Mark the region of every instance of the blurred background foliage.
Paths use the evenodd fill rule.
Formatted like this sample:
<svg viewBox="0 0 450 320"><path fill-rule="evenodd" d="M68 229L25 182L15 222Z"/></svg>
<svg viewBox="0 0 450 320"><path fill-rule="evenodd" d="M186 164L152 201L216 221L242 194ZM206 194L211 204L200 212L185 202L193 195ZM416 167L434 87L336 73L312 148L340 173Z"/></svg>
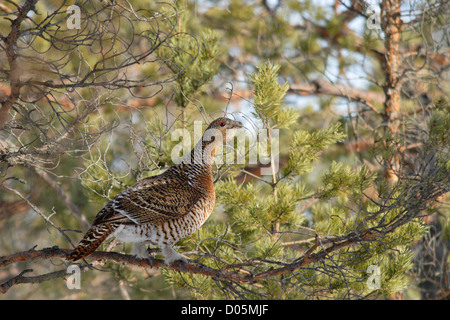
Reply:
<svg viewBox="0 0 450 320"><path fill-rule="evenodd" d="M323 242L369 228L388 231L380 238L343 248L319 262L289 274L246 285L162 269L141 269L109 262L97 270L82 273L82 290L68 290L63 278L10 288L5 299L222 299L226 298L319 299L356 299L367 298L448 299L449 205L445 193L449 188L448 25L448 4L444 1L234 1L177 1L173 2L28 0L24 1L0 1L0 68L2 110L13 100L5 121L0 126L0 191L0 257L28 249L56 246L67 248L76 243L106 201L137 180L160 173L173 163L173 149L181 144L185 151L201 136L194 136L194 120L204 124L225 113L246 124L246 144L240 154L247 162L237 165L219 165L215 168L217 203L211 218L197 233L179 242L180 251L214 269L241 264L240 272L257 272L295 260L317 241L316 233ZM248 137L256 137L259 128L270 135L279 134L278 170L266 164L249 164L249 154L256 146ZM37 275L65 268L67 262L56 260L16 264L0 270L0 283L31 267ZM381 267L381 288L372 290L366 284L369 265ZM69 29L67 8L75 3L80 9L81 29ZM130 253L129 245L111 242L101 248ZM373 14L382 15L376 28L369 28L367 22ZM191 133L188 142L172 134L178 129ZM31 6L16 29L14 22L27 5ZM402 20L401 27L393 22L398 11ZM415 193L423 204L412 203ZM20 94L14 95L14 86L20 86ZM390 27L399 27L396 38ZM269 143L263 147L269 152L274 146Z"/></svg>

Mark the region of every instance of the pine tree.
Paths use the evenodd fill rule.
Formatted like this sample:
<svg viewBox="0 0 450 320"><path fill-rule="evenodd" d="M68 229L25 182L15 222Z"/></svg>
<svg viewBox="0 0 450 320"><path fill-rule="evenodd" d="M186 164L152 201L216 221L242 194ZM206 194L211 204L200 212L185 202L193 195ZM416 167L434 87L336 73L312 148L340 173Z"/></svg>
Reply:
<svg viewBox="0 0 450 320"><path fill-rule="evenodd" d="M119 298L355 299L397 297L439 299L448 285L448 241L449 141L449 108L446 77L448 37L445 31L448 9L447 2L361 1L336 1L332 4L310 1L178 1L171 3L79 0L83 28L67 29L69 0L56 7L51 0L26 0L16 5L10 1L0 6L1 60L0 113L0 202L1 253L0 266L14 283L12 287L6 282L0 284L8 298L29 297L27 282L38 282L38 297ZM217 205L210 219L197 233L179 243L179 249L194 260L186 270L178 266L168 268L155 259L155 268L142 268L142 263L129 255L130 247L113 241L104 245L94 266L110 272L98 272L82 264L84 287L79 293L66 291L64 266L54 264L75 237L73 231L85 229L102 205L126 186L146 176L157 174L173 163L175 148L197 142L178 139L177 130L193 131L193 122L201 119L205 123L225 112L246 122L246 134L227 146L222 158L219 154L215 170ZM25 276L29 268L35 270L36 278ZM159 258L158 248L150 248L153 255Z"/></svg>
<svg viewBox="0 0 450 320"><path fill-rule="evenodd" d="M310 132L297 129L293 135L288 133L296 127L296 120L285 126L290 146L275 156L282 157L284 152L288 152L289 160L278 172L240 186L231 178L218 183L217 190L225 215L208 224L196 235L182 242L186 247L195 248L201 263L220 269L239 268L253 274L266 271L269 266L274 267L290 263L313 244L325 251L332 247L329 243L351 241L352 246L344 245L342 249L334 251L309 267L278 276L268 278L254 285L245 285L212 279L199 275L186 275L165 271L171 283L190 287L194 298L270 298L283 299L326 298L349 298L379 295L388 296L406 287L410 281L406 275L412 266L412 252L409 246L426 232L426 227L415 221L414 217L421 209L420 205L410 203L411 184L399 185L378 203L366 195L369 189L376 187L378 179L365 165L356 169L335 160L321 174L321 186L308 181L322 153L346 137L339 122L327 128ZM250 76L255 89L254 112L266 130L275 128L283 111L282 102L286 86L278 84L277 72L280 68L267 63L260 66L257 72ZM379 272L379 288L368 283L372 270ZM449 179L442 176L436 179L445 183ZM350 240L354 234L359 234L359 240ZM275 108L266 108L269 104Z"/></svg>

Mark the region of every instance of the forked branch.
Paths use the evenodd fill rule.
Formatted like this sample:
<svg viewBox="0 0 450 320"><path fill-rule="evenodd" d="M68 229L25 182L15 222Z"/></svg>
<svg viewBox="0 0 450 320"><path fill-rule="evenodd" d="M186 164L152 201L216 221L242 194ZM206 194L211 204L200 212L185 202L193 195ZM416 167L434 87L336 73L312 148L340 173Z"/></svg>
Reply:
<svg viewBox="0 0 450 320"><path fill-rule="evenodd" d="M272 268L273 264L267 261L268 266L266 271L256 273L243 269L241 264L231 264L219 269L215 269L207 266L197 261L193 261L187 264L182 262L177 262L169 266L165 265L163 260L152 258L151 262L146 259L141 259L132 255L113 252L97 251L90 255L89 260L100 261L110 261L127 265L145 268L167 268L171 270L186 273L197 274L213 278L219 281L229 281L237 283L254 283L292 272L300 268L314 263L326 258L327 255L335 251L349 246L365 240L369 240L377 236L377 232L366 231L362 234L357 234L353 233L348 236L337 239L327 247L323 247L323 242L320 246L316 236L316 243L307 251L302 256L290 263L277 264L282 266L276 268ZM0 257L0 267L6 267L14 263L28 261L33 261L41 259L46 260L56 258L66 259L72 249L62 249L55 246L38 250L32 249L7 256ZM65 269L42 275L34 276L25 276L25 274L33 271L30 269L26 269L16 276L8 280L0 285L1 291L4 295L14 285L26 283L38 283L57 278L63 278L68 275ZM262 263L258 259L254 259L248 262L249 266ZM80 269L82 271L87 271L92 267L88 264L83 264ZM319 252L313 253L319 247ZM227 271L231 269L237 271ZM329 239L326 243L330 243Z"/></svg>

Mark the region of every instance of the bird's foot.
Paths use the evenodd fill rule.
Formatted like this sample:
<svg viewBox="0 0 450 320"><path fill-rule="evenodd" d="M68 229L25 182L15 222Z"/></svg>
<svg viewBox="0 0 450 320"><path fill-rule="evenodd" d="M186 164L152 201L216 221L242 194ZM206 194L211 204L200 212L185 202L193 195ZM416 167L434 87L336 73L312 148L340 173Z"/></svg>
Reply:
<svg viewBox="0 0 450 320"><path fill-rule="evenodd" d="M145 242L138 242L134 244L133 249L133 255L137 257L136 258L147 260L151 267L152 265L153 267L153 258L149 253Z"/></svg>
<svg viewBox="0 0 450 320"><path fill-rule="evenodd" d="M172 246L166 245L161 247L164 258L165 264L168 265L172 265L174 262L179 261L184 262L182 263L188 264L190 259L183 255L177 252Z"/></svg>

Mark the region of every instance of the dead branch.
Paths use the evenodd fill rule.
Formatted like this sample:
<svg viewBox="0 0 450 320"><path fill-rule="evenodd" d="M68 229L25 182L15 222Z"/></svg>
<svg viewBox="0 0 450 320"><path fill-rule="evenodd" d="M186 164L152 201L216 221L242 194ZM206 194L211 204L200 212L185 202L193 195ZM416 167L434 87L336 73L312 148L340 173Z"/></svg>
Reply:
<svg viewBox="0 0 450 320"><path fill-rule="evenodd" d="M19 70L17 66L17 52L16 47L19 36L19 30L23 21L27 16L28 13L33 10L37 0L27 0L18 11L16 19L11 24L11 30L7 37L3 40L5 43L5 52L9 64L10 76L9 78L11 91L8 97L2 102L2 106L0 110L0 130L3 128L9 111L12 106L19 98L21 85L20 84L20 77Z"/></svg>
<svg viewBox="0 0 450 320"><path fill-rule="evenodd" d="M57 181L51 177L49 173L37 167L33 167L34 171L49 185L54 189L59 198L70 210L71 214L75 216L82 226L86 229L90 228L90 224L85 215L81 211L77 205L72 201L67 193L63 189Z"/></svg>
<svg viewBox="0 0 450 320"><path fill-rule="evenodd" d="M379 111L373 107L373 103L382 104L385 100L384 94L360 89L354 88L350 86L341 84L333 84L329 82L317 79L310 84L292 84L289 89L288 94L289 92L301 95L327 95L340 97L348 99L350 101L360 102L368 106L377 113L379 113Z"/></svg>
<svg viewBox="0 0 450 320"><path fill-rule="evenodd" d="M362 234L352 234L346 239L341 241L337 241L327 248L322 248L318 253L312 253L317 249L318 245L317 241L306 253L291 263L285 263L282 267L274 268L270 267L266 271L255 273L241 268L241 264L230 264L221 269L214 269L196 261L186 264L182 262L177 262L169 266L166 265L163 260L152 258L151 263L149 260L137 258L131 255L113 252L96 251L89 256L89 260L95 260L110 261L123 264L145 268L167 268L171 270L186 273L197 274L213 278L219 281L230 281L240 283L251 283L251 284L277 276L290 273L300 268L314 263L323 259L329 254L342 248L347 247L361 241L374 239L378 232L367 231ZM7 256L0 257L0 267L6 267L11 264L19 262L32 261L42 259L46 260L54 258L58 258L65 259L72 250L70 249L64 249L54 246L55 247L46 248L39 250L32 249ZM66 270L61 270L43 275L31 277L24 276L24 274L33 271L30 269L26 269L19 274L0 285L2 293L5 293L14 285L25 283L39 283L56 278L61 278L67 276ZM230 269L238 271L233 272L225 271ZM87 271L86 265L84 265L83 271Z"/></svg>

